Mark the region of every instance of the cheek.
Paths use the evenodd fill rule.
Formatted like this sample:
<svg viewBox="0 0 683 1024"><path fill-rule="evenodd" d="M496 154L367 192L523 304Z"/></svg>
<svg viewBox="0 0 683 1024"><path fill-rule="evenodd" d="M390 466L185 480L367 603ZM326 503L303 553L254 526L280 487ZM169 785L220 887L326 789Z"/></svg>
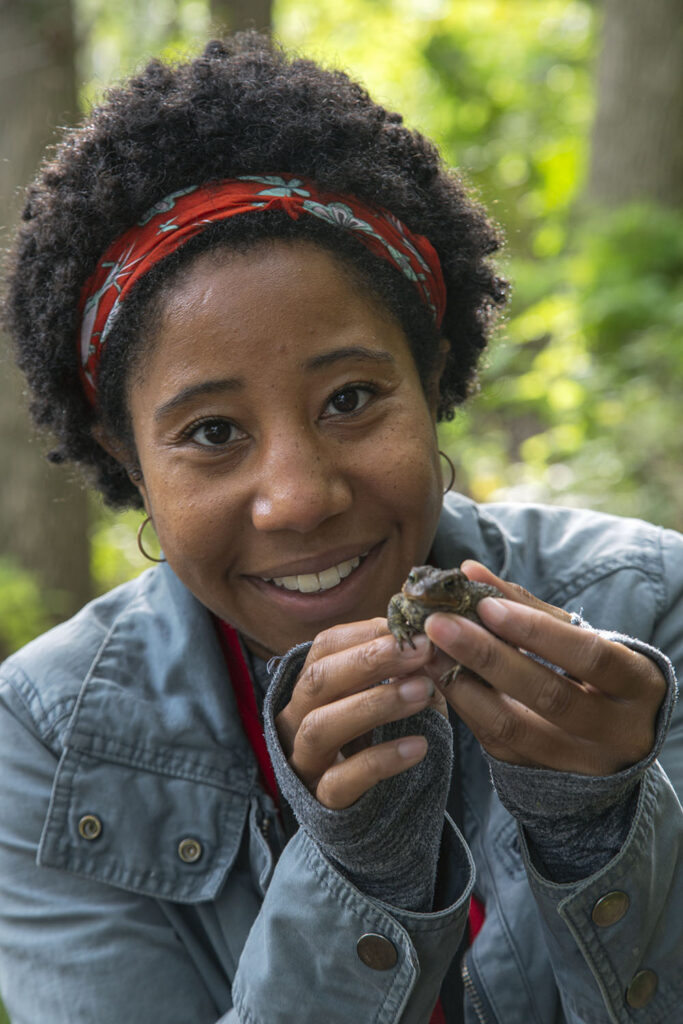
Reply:
<svg viewBox="0 0 683 1024"><path fill-rule="evenodd" d="M395 508L429 523L439 514L442 500L442 487L437 443L431 420L426 421L414 418L403 423L396 424L375 448L371 473L376 487Z"/></svg>
<svg viewBox="0 0 683 1024"><path fill-rule="evenodd" d="M190 487L182 473L156 474L152 472L146 479L147 508L153 519L158 538L168 560L177 564L184 562L197 564L214 559L225 538L235 536L235 511L227 497L225 487L213 488L209 486L197 487L195 480Z"/></svg>

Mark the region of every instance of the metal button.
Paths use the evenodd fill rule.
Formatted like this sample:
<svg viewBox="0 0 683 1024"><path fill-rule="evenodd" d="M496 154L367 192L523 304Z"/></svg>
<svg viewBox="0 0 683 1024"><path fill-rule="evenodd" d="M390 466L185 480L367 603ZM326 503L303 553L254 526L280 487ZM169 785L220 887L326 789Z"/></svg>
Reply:
<svg viewBox="0 0 683 1024"><path fill-rule="evenodd" d="M623 918L628 910L630 903L628 895L621 891L612 891L599 898L593 907L592 916L593 922L600 927L606 927L614 924Z"/></svg>
<svg viewBox="0 0 683 1024"><path fill-rule="evenodd" d="M100 819L94 814L86 814L81 817L78 823L78 830L81 837L89 841L97 839L101 835L102 829L102 824Z"/></svg>
<svg viewBox="0 0 683 1024"><path fill-rule="evenodd" d="M199 860L202 855L202 848L201 844L197 839L188 837L181 840L178 846L178 854L181 860L187 863L193 863Z"/></svg>
<svg viewBox="0 0 683 1024"><path fill-rule="evenodd" d="M656 991L658 984L658 978L655 972L650 969L643 969L635 975L627 989L626 994L626 1002L633 1008L639 1009L645 1007L652 999Z"/></svg>
<svg viewBox="0 0 683 1024"><path fill-rule="evenodd" d="M375 970L387 970L393 968L397 962L398 956L396 949L392 942L384 936L374 933L366 933L360 937L357 943L357 953L362 962L367 966Z"/></svg>

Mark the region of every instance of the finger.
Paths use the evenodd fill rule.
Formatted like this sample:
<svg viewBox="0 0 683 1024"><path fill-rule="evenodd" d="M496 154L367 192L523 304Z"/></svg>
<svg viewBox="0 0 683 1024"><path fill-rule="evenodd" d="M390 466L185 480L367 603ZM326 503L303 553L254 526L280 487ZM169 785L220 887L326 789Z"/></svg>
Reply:
<svg viewBox="0 0 683 1024"><path fill-rule="evenodd" d="M655 718L667 685L656 666L646 658L641 668L648 681L654 674L652 683L643 683L635 697L628 699L621 694L614 696L592 685L579 682L537 662L473 622L448 615L434 615L427 620L426 628L434 642L445 645L454 658L485 679L493 688L486 698L486 706L496 708L499 716L493 725L489 719L480 719L480 741L509 747L517 756L503 758L519 763L524 758L552 767L592 774L605 774L635 763L648 753L653 742ZM440 685L449 703L468 720L473 710L462 707L463 686L476 682L480 699L486 687L464 671L453 682ZM531 614L531 610L515 605L516 610ZM553 630L561 624L551 621Z"/></svg>
<svg viewBox="0 0 683 1024"><path fill-rule="evenodd" d="M473 560L465 560L460 567L467 577L473 581L486 583L494 586L501 591L504 597L522 604L542 610L560 620L569 622L571 618L571 613L541 600L523 587L516 583L504 580L497 576L481 563Z"/></svg>
<svg viewBox="0 0 683 1024"><path fill-rule="evenodd" d="M448 650L455 660L482 678L499 693L506 695L544 720L560 727L566 732L582 738L597 740L604 736L601 714L605 696L536 661L475 623L460 617L436 615L428 620L429 633L435 643L448 643ZM459 685L460 675L452 683L447 677L440 688L449 700L452 687Z"/></svg>
<svg viewBox="0 0 683 1024"><path fill-rule="evenodd" d="M293 769L302 781L309 786L338 760L339 751L356 739L387 723L404 719L428 706L435 694L435 686L431 679L424 677L413 677L392 683L376 686L332 703L314 709L304 717L295 737L290 762Z"/></svg>
<svg viewBox="0 0 683 1024"><path fill-rule="evenodd" d="M394 676L414 674L431 656L431 646L424 634L415 638L415 647L401 651L398 642L392 634L386 633L347 649L340 650L327 656L306 661L293 692L289 706L290 713L302 721L305 715L315 708L368 688Z"/></svg>
<svg viewBox="0 0 683 1024"><path fill-rule="evenodd" d="M307 657L307 661L319 660L333 653L353 647L363 642L387 635L389 631L386 618L379 617L358 622L340 624L323 631L316 636Z"/></svg>
<svg viewBox="0 0 683 1024"><path fill-rule="evenodd" d="M315 790L315 795L319 802L331 809L342 809L350 806L381 780L397 775L418 763L425 757L428 747L426 738L422 736L410 736L367 748L341 763L332 765L320 778Z"/></svg>
<svg viewBox="0 0 683 1024"><path fill-rule="evenodd" d="M549 616L535 608L524 608L510 601L487 598L479 603L478 612L483 623L510 644L532 652L564 670L572 677L592 685L599 691L620 699L635 699L649 694L663 698L666 689L662 674L651 660L620 643L609 640L588 629L582 629Z"/></svg>
<svg viewBox="0 0 683 1024"><path fill-rule="evenodd" d="M609 751L602 742L592 742L578 738L538 716L506 695L486 686L464 671L448 696L449 703L487 751L494 757L512 764L543 767L558 771L573 772L589 775L611 774L616 768Z"/></svg>

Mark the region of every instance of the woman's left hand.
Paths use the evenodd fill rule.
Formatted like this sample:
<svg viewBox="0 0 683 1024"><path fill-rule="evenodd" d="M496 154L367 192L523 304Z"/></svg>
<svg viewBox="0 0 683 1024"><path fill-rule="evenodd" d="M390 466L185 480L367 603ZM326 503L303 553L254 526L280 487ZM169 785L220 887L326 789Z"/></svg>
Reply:
<svg viewBox="0 0 683 1024"><path fill-rule="evenodd" d="M492 757L512 763L591 775L609 775L646 758L654 743L656 717L666 692L666 681L654 661L596 633L570 624L570 613L543 602L515 584L501 580L478 562L465 562L462 568L470 579L495 585L505 599L483 599L476 610L486 628L460 616L436 612L426 620L425 631L435 646L464 666L454 682L441 685L447 700ZM525 650L566 671L565 675L525 655Z"/></svg>

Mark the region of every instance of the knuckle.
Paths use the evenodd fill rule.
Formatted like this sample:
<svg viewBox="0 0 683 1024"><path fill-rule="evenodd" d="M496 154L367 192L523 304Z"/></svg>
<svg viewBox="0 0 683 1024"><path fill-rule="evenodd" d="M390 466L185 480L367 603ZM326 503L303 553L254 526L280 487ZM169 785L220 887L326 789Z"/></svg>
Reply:
<svg viewBox="0 0 683 1024"><path fill-rule="evenodd" d="M537 603L537 598L527 589L521 585L516 583L510 583L509 585L511 592L515 599L524 604L533 604Z"/></svg>
<svg viewBox="0 0 683 1024"><path fill-rule="evenodd" d="M322 632L316 635L313 641L307 657L307 663L315 664L319 660L327 655L334 647L332 635L335 629L331 629Z"/></svg>
<svg viewBox="0 0 683 1024"><path fill-rule="evenodd" d="M534 650L537 641L541 638L543 630L543 625L534 612L528 612L518 617L515 626L516 631L515 640L516 644L523 649Z"/></svg>
<svg viewBox="0 0 683 1024"><path fill-rule="evenodd" d="M585 649L584 653L587 667L587 676L600 677L610 674L614 666L615 660L615 646L612 642L601 637L597 634L585 632Z"/></svg>
<svg viewBox="0 0 683 1024"><path fill-rule="evenodd" d="M309 702L314 702L318 700L325 687L326 677L325 659L316 661L312 661L310 665L305 669L299 679L299 685Z"/></svg>
<svg viewBox="0 0 683 1024"><path fill-rule="evenodd" d="M359 667L363 672L372 676L385 664L387 649L386 636L376 637L361 645L357 649L357 656L360 663Z"/></svg>
<svg viewBox="0 0 683 1024"><path fill-rule="evenodd" d="M496 643L488 633L476 646L473 651L473 655L471 659L472 664L466 666L476 671L485 677L495 673L499 663L499 658L498 649Z"/></svg>
<svg viewBox="0 0 683 1024"><path fill-rule="evenodd" d="M555 718L562 717L568 714L573 708L575 697L572 684L553 674L544 678L537 695L536 704L537 710L544 716Z"/></svg>
<svg viewBox="0 0 683 1024"><path fill-rule="evenodd" d="M389 631L386 617L376 617L369 621L375 637L388 636Z"/></svg>
<svg viewBox="0 0 683 1024"><path fill-rule="evenodd" d="M502 746L507 747L512 746L517 738L519 729L516 721L507 709L501 708L494 716L487 727L484 729L481 740L484 745Z"/></svg>
<svg viewBox="0 0 683 1024"><path fill-rule="evenodd" d="M295 744L297 748L309 751L314 749L320 746L320 739L322 720L322 712L318 709L314 709L306 714L300 723L296 738Z"/></svg>
<svg viewBox="0 0 683 1024"><path fill-rule="evenodd" d="M358 697L359 703L366 716L374 717L381 711L385 709L390 691L386 686L374 686L359 692Z"/></svg>
<svg viewBox="0 0 683 1024"><path fill-rule="evenodd" d="M359 760L362 766L362 772L368 783L368 788L373 785L383 777L382 767L387 753L386 749L374 746L369 746L359 754Z"/></svg>

